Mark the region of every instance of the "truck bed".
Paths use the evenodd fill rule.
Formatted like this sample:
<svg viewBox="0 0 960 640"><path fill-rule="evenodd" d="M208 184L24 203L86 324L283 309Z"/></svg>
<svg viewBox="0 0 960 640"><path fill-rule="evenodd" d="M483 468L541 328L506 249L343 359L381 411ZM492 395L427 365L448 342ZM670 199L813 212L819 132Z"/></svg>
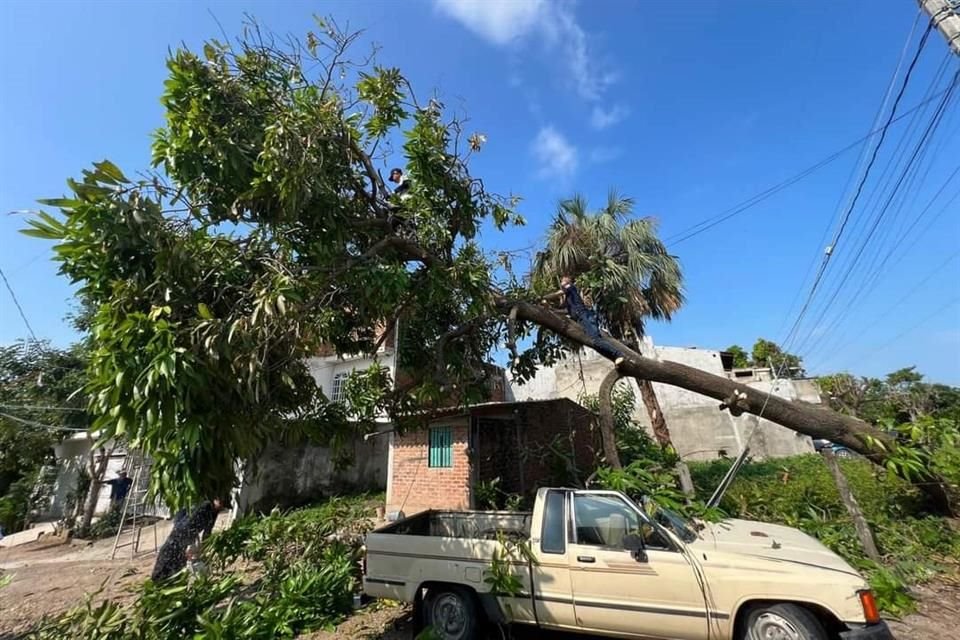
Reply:
<svg viewBox="0 0 960 640"><path fill-rule="evenodd" d="M513 540L529 538L532 514L528 512L488 511L435 511L431 510L414 515L377 530L377 534L387 534L453 538L495 540L499 532Z"/></svg>

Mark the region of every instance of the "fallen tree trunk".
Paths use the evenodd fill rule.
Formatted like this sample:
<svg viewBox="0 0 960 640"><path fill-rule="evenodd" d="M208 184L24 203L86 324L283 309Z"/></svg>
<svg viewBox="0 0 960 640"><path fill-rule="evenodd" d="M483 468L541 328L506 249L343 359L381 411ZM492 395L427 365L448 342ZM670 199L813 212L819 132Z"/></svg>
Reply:
<svg viewBox="0 0 960 640"><path fill-rule="evenodd" d="M865 422L836 412L824 407L800 401L791 401L692 367L673 362L652 360L641 356L627 347L617 343L625 358L618 368L621 375L677 386L720 401L720 408L730 407L734 413L744 412L760 416L797 432L811 437L831 440L861 454L875 463L883 465L896 443L890 436ZM579 324L538 305L497 298L496 305L506 313L516 306L516 318L536 324L580 345L592 347L592 341ZM944 485L936 478L925 478L916 485L930 497L932 507L943 513L953 513Z"/></svg>

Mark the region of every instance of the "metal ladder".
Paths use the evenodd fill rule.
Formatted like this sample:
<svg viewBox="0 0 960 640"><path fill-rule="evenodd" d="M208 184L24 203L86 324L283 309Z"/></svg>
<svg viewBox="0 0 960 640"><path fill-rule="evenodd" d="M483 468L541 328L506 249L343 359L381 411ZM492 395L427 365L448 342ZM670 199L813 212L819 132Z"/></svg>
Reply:
<svg viewBox="0 0 960 640"><path fill-rule="evenodd" d="M153 548L151 552L156 552L158 547L156 526L158 518L155 513L147 514L153 511L155 506L147 501L150 471L153 462L139 450L129 450L126 457L127 467L132 469L132 483L123 503L120 520L110 560L114 560L119 549L130 547L130 558L133 559L139 551L143 529L150 526L153 530Z"/></svg>

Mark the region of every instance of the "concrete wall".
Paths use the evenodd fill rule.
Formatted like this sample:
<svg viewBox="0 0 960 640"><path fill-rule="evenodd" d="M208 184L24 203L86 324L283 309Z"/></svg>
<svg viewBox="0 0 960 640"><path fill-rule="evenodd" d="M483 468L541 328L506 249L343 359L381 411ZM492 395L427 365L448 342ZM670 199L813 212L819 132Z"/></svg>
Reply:
<svg viewBox="0 0 960 640"><path fill-rule="evenodd" d="M53 448L57 462L58 472L49 506L41 516L42 520L55 520L63 517L69 494L75 492L81 470L88 466L88 457L93 440L84 434L79 434L64 440ZM126 453L122 448L111 455L103 480L115 479L121 469L125 469ZM109 499L111 487L105 484L100 490L95 515L99 517L107 512L110 506ZM83 502L87 496L82 496L78 499Z"/></svg>
<svg viewBox="0 0 960 640"><path fill-rule="evenodd" d="M244 480L235 498L237 512L268 511L275 506L283 508L304 505L338 493L368 491L383 491L386 487L389 438L385 435L376 435L366 440L359 436L345 445L345 452L352 454L352 463L338 467L332 449L311 444L288 445L279 443L269 445L262 455L244 471Z"/></svg>
<svg viewBox="0 0 960 640"><path fill-rule="evenodd" d="M654 389L660 402L674 444L682 458L693 460L708 460L723 455L736 456L749 440L752 455L757 458L786 456L813 451L811 439L764 419L758 420L747 414L734 419L728 412L719 410L717 400L675 386L653 383ZM601 381L614 365L591 350L585 350L578 355L574 353L550 369L541 370L534 379L524 385L508 382L509 396L517 400L566 397L576 401L584 394L597 394ZM648 337L642 349L645 356L692 366L716 375L726 377L719 351L695 348L654 346ZM778 380L773 389L774 395L819 403L819 395L812 381ZM651 433L650 423L635 380L618 383L632 385L636 400L635 421ZM770 390L770 382L761 375L736 380L764 391Z"/></svg>

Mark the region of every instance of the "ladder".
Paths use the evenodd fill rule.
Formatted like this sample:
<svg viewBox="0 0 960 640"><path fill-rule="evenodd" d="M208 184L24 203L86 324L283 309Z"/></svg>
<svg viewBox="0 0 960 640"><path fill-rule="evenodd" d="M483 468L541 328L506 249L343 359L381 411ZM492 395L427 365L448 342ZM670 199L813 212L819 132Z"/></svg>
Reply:
<svg viewBox="0 0 960 640"><path fill-rule="evenodd" d="M151 552L156 552L158 547L156 526L158 519L155 513L155 505L147 500L150 472L153 461L139 450L128 450L126 458L126 466L132 470L131 477L132 483L122 505L121 516L110 559L114 560L119 549L130 547L130 559L134 558L140 549L142 535L144 527L153 527L153 548Z"/></svg>

